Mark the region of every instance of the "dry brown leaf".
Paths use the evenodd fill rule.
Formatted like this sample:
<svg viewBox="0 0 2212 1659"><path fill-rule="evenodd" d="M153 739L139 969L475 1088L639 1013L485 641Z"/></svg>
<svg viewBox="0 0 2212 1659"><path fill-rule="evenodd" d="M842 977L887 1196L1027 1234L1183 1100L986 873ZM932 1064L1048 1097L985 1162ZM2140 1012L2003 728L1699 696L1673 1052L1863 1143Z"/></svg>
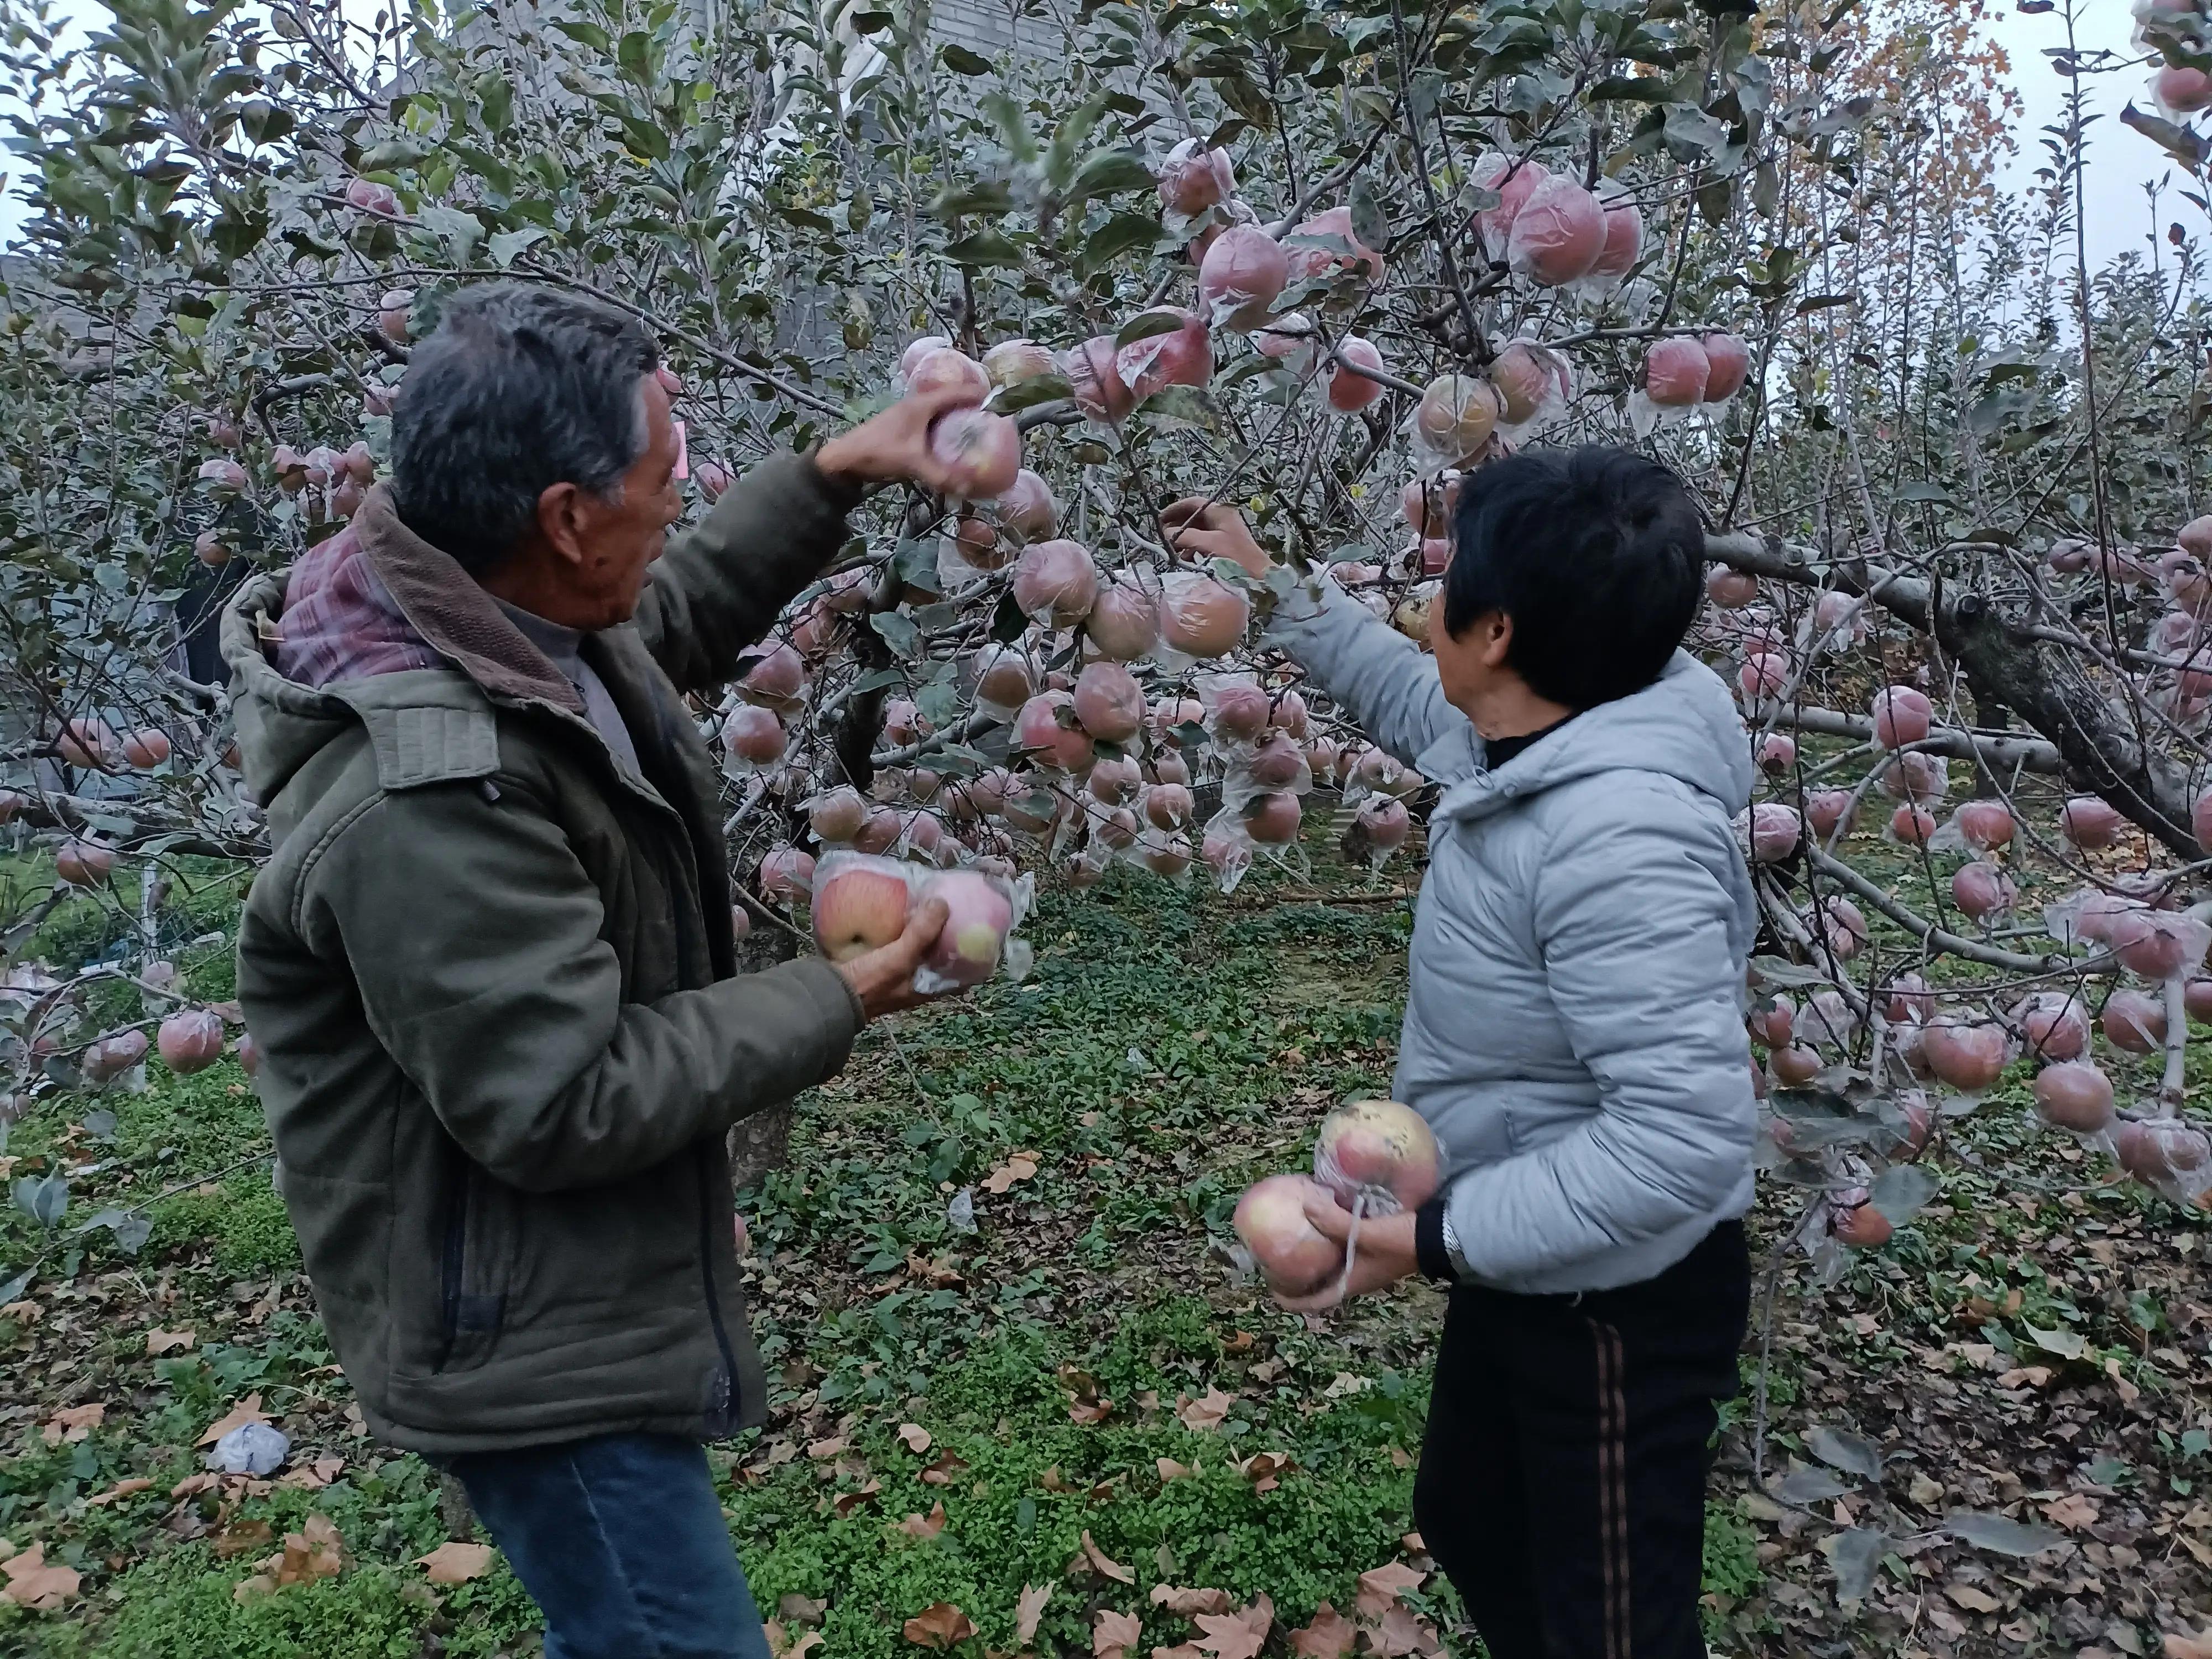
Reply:
<svg viewBox="0 0 2212 1659"><path fill-rule="evenodd" d="M2212 1626L2194 1636L2171 1632L2162 1634L2162 1650L2164 1659L2212 1659Z"/></svg>
<svg viewBox="0 0 2212 1659"><path fill-rule="evenodd" d="M156 1329L147 1332L146 1352L150 1358L173 1352L188 1352L196 1346L196 1335L192 1330L166 1331Z"/></svg>
<svg viewBox="0 0 2212 1659"><path fill-rule="evenodd" d="M485 1543L453 1540L441 1544L414 1563L425 1568L428 1579L433 1583L459 1584L476 1579L489 1571L494 1552L490 1546Z"/></svg>
<svg viewBox="0 0 2212 1659"><path fill-rule="evenodd" d="M1393 1605L1378 1623L1366 1632L1371 1652L1381 1659L1403 1659L1403 1656L1441 1656L1445 1653L1437 1632L1427 1622L1401 1603Z"/></svg>
<svg viewBox="0 0 2212 1659"><path fill-rule="evenodd" d="M902 1630L906 1640L914 1644L939 1650L947 1649L975 1635L975 1626L963 1611L950 1602L938 1602L905 1621Z"/></svg>
<svg viewBox="0 0 2212 1659"><path fill-rule="evenodd" d="M1249 1606L1218 1614L1199 1614L1194 1620L1203 1633L1193 1644L1211 1651L1219 1659L1257 1659L1274 1622L1272 1600L1263 1593Z"/></svg>
<svg viewBox="0 0 2212 1659"><path fill-rule="evenodd" d="M134 1477L119 1481L115 1486L86 1499L89 1507L101 1507L131 1495L150 1489L154 1484L151 1480L141 1477Z"/></svg>
<svg viewBox="0 0 2212 1659"><path fill-rule="evenodd" d="M881 1492L880 1480L871 1479L859 1487L838 1492L831 1499L832 1507L840 1518L848 1517L857 1509L872 1501Z"/></svg>
<svg viewBox="0 0 2212 1659"><path fill-rule="evenodd" d="M104 1403L94 1402L58 1410L43 1427L44 1443L51 1447L67 1443L74 1443L87 1438L92 1428L99 1426L104 1419L106 1407Z"/></svg>
<svg viewBox="0 0 2212 1659"><path fill-rule="evenodd" d="M1188 1466L1166 1457L1160 1457L1156 1460L1156 1467L1159 1479L1164 1484L1188 1475L1194 1472L1194 1466Z"/></svg>
<svg viewBox="0 0 2212 1659"><path fill-rule="evenodd" d="M195 1445L210 1445L232 1431L249 1423L264 1423L270 1420L261 1408L261 1395L256 1393L248 1396L230 1412L210 1425L199 1437Z"/></svg>
<svg viewBox="0 0 2212 1659"><path fill-rule="evenodd" d="M251 1518L234 1521L214 1536L211 1547L218 1558L226 1559L258 1553L274 1540L271 1524L265 1519Z"/></svg>
<svg viewBox="0 0 2212 1659"><path fill-rule="evenodd" d="M1952 1583L1945 1587L1945 1595L1956 1605L1976 1613L1992 1613L2001 1611L2003 1605L2002 1601L1975 1586L1960 1583Z"/></svg>
<svg viewBox="0 0 2212 1659"><path fill-rule="evenodd" d="M1100 1607L1095 1615L1092 1636L1092 1659L1129 1659L1129 1649L1141 1639L1141 1620L1137 1615Z"/></svg>
<svg viewBox="0 0 2212 1659"><path fill-rule="evenodd" d="M1196 1401L1179 1395L1176 1415L1187 1427L1197 1431L1206 1431L1217 1428L1224 1420L1236 1399L1214 1386Z"/></svg>
<svg viewBox="0 0 2212 1659"><path fill-rule="evenodd" d="M1016 1152L1011 1155L1007 1162L991 1171L981 1183L985 1190L994 1194L1003 1194L1015 1183L1032 1178L1038 1173L1039 1164L1036 1154L1026 1152Z"/></svg>
<svg viewBox="0 0 2212 1659"><path fill-rule="evenodd" d="M1086 1528L1081 1534L1081 1544L1084 1555L1092 1568L1106 1577L1125 1584L1133 1584L1133 1575L1130 1569L1115 1562L1103 1553L1094 1540L1090 1531Z"/></svg>
<svg viewBox="0 0 2212 1659"><path fill-rule="evenodd" d="M1419 1587L1428 1575L1395 1561L1359 1574L1355 1608L1362 1619L1381 1619L1405 1592Z"/></svg>
<svg viewBox="0 0 2212 1659"><path fill-rule="evenodd" d="M173 1500L182 1500L215 1489L219 1484L220 1478L211 1472L203 1471L184 1478L171 1489L169 1496Z"/></svg>
<svg viewBox="0 0 2212 1659"><path fill-rule="evenodd" d="M302 1490L319 1490L330 1485L344 1468L343 1456L332 1455L317 1459L293 1469L276 1482L278 1486Z"/></svg>
<svg viewBox="0 0 2212 1659"><path fill-rule="evenodd" d="M848 1449L848 1441L842 1436L816 1440L808 1443L805 1449L806 1455L812 1460L820 1461L836 1457Z"/></svg>
<svg viewBox="0 0 2212 1659"><path fill-rule="evenodd" d="M1188 1618L1200 1613L1219 1614L1227 1613L1233 1603L1226 1590L1211 1588L1179 1588L1163 1583L1154 1586L1148 1595L1152 1605L1163 1607L1174 1615Z"/></svg>
<svg viewBox="0 0 2212 1659"><path fill-rule="evenodd" d="M896 1431L897 1437L916 1456L926 1453L933 1443L933 1437L927 1431L915 1424L908 1423L900 1425Z"/></svg>
<svg viewBox="0 0 2212 1659"><path fill-rule="evenodd" d="M42 1611L54 1611L77 1595L82 1577L76 1571L61 1564L48 1564L44 1558L44 1543L33 1543L0 1564L7 1580L4 1594L8 1600L20 1606Z"/></svg>
<svg viewBox="0 0 2212 1659"><path fill-rule="evenodd" d="M2093 1524L2099 1519L2100 1512L2095 1504L2080 1493L2069 1493L2042 1506L2042 1514L2054 1524L2070 1531L2079 1531Z"/></svg>
<svg viewBox="0 0 2212 1659"><path fill-rule="evenodd" d="M942 1452L933 1463L921 1472L920 1479L926 1484L939 1486L949 1486L969 1467L968 1463L956 1454L948 1449Z"/></svg>
<svg viewBox="0 0 2212 1659"><path fill-rule="evenodd" d="M1425 1543L1421 1534L1416 1530L1408 1532L1401 1536L1401 1547L1410 1554L1426 1554Z"/></svg>
<svg viewBox="0 0 2212 1659"><path fill-rule="evenodd" d="M1280 1475L1295 1467L1294 1461L1288 1453L1261 1452L1232 1463L1238 1472L1252 1482L1255 1492L1263 1493L1278 1488Z"/></svg>
<svg viewBox="0 0 2212 1659"><path fill-rule="evenodd" d="M1018 1643L1024 1648L1034 1640L1042 1613L1053 1593L1054 1587L1050 1583L1041 1585L1025 1584L1018 1599L1016 1634Z"/></svg>
<svg viewBox="0 0 2212 1659"><path fill-rule="evenodd" d="M801 1626L817 1626L822 1624L829 1606L828 1598L814 1599L797 1592L788 1592L779 1599L777 1612L780 1619Z"/></svg>
<svg viewBox="0 0 2212 1659"><path fill-rule="evenodd" d="M1152 1651L1151 1659L1209 1659L1209 1656L1194 1643L1182 1643L1171 1647L1156 1647Z"/></svg>
<svg viewBox="0 0 2212 1659"><path fill-rule="evenodd" d="M895 1527L896 1531L910 1538L924 1540L934 1539L944 1530L948 1517L943 1504L939 1499L927 1516L915 1513L910 1513Z"/></svg>
<svg viewBox="0 0 2212 1659"><path fill-rule="evenodd" d="M1334 1609L1330 1602L1323 1601L1317 1607L1313 1620L1304 1628L1291 1632L1291 1651L1301 1659L1346 1659L1352 1654L1358 1628Z"/></svg>
<svg viewBox="0 0 2212 1659"><path fill-rule="evenodd" d="M271 1574L275 1585L281 1587L338 1575L346 1565L343 1542L333 1522L319 1513L309 1515L300 1531L286 1534L282 1555L260 1564L262 1571Z"/></svg>

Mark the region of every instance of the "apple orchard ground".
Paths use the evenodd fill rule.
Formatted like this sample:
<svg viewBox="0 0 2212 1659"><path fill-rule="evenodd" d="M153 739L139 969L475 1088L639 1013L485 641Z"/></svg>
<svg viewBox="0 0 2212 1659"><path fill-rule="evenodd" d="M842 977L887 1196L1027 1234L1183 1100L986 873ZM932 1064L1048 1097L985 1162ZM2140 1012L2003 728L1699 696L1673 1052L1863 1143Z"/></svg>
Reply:
<svg viewBox="0 0 2212 1659"><path fill-rule="evenodd" d="M1304 1160L1321 1115L1343 1097L1387 1089L1402 995L1408 907L1322 854L1315 888L1262 876L1230 899L1129 874L1042 909L1033 979L870 1033L843 1079L805 1099L790 1168L747 1200L757 1326L777 1386L769 1429L712 1449L735 1534L765 1608L820 1623L822 1659L902 1654L902 1622L937 1601L957 1605L980 1630L958 1652L1010 1651L1023 1587L1052 1585L1036 1650L1086 1654L1095 1608L1144 1613L1142 1652L1191 1640L1193 1624L1148 1604L1155 1583L1269 1595L1285 1626L1352 1601L1362 1570L1410 1561L1408 1498L1440 1297L1417 1285L1343 1316L1306 1322L1275 1311L1226 1261L1228 1211L1250 1178ZM1939 1203L1825 1292L1787 1251L1774 1314L1765 1455L1770 1483L1854 1434L1887 1455L1878 1473L1800 1478L1789 1509L1753 1483L1750 1398L1729 1410L1708 1553L1711 1632L1723 1654L2155 1654L2162 1634L2212 1622L2212 1480L2205 1234L2027 1125L2018 1073L1933 1156L1946 1181ZM0 1603L0 1649L36 1656L386 1656L534 1654L532 1610L502 1566L440 1585L414 1562L451 1537L430 1471L359 1437L269 1180L258 1109L230 1061L187 1080L153 1069L145 1092L46 1100L13 1128L9 1176L69 1175L70 1210L26 1298L0 1315L0 1532L82 1573L79 1595L47 1613ZM252 1395L294 1439L289 1479L173 1496L205 1428ZM343 1571L240 1602L233 1587L318 1514L343 1538ZM227 945L180 946L228 921L236 884L211 876L167 922L198 994L229 994ZM1968 1550L1929 1530L1949 1510L1996 1510L2062 1533L2064 1547L2026 1559ZM1866 1601L1841 1607L1824 1545L1861 1525L1893 1539ZM173 1187L135 1257L80 1221ZM33 953L70 962L102 946L109 923L83 904L54 920ZM0 1262L18 1267L50 1237L18 1209L0 1224ZM1795 1217L1802 1195L1766 1183L1755 1220L1763 1251ZM1410 1597L1452 1632L1457 1604L1434 1578ZM972 1187L975 1231L948 1225L947 1200ZM1085 1535L1129 1583L1080 1563Z"/></svg>

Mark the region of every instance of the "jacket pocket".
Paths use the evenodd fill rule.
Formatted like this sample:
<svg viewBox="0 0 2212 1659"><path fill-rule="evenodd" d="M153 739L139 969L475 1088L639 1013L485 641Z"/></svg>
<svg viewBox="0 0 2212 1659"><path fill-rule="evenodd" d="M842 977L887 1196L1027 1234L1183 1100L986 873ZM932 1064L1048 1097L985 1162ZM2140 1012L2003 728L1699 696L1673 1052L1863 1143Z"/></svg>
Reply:
<svg viewBox="0 0 2212 1659"><path fill-rule="evenodd" d="M471 1369L487 1361L506 1318L507 1289L515 1243L516 1218L513 1194L456 1150L453 1156L442 1235L441 1262L441 1345L434 1371L444 1373Z"/></svg>

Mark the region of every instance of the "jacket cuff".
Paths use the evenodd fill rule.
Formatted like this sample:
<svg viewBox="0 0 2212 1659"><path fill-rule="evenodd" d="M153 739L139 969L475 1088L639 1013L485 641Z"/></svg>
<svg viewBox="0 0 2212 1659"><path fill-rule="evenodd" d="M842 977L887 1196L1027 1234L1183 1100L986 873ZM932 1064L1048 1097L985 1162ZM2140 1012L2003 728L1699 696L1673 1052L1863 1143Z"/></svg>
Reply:
<svg viewBox="0 0 2212 1659"><path fill-rule="evenodd" d="M848 981L834 966L817 957L807 957L778 966L773 972L787 975L805 987L813 1000L821 1016L822 1064L816 1083L825 1081L841 1073L847 1062L854 1042L865 1021L865 1010Z"/></svg>
<svg viewBox="0 0 2212 1659"><path fill-rule="evenodd" d="M823 445L818 441L801 455L804 472L820 492L826 504L841 518L849 514L865 498L865 485L848 478L831 477L821 469L818 459Z"/></svg>
<svg viewBox="0 0 2212 1659"><path fill-rule="evenodd" d="M1423 1205L1416 1213L1415 1240L1417 1262L1422 1275L1431 1280L1449 1285L1456 1283L1458 1276L1450 1260L1444 1239L1445 1195L1441 1192Z"/></svg>

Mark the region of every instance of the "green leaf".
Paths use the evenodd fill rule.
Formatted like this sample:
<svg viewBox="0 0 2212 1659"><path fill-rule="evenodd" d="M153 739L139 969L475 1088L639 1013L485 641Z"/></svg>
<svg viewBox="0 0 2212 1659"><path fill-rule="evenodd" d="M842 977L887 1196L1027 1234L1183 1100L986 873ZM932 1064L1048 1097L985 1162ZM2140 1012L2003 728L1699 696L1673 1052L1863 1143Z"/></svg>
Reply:
<svg viewBox="0 0 2212 1659"><path fill-rule="evenodd" d="M1073 385L1062 375L1055 372L1044 374L997 392L988 401L988 407L995 412L1010 415L1040 404L1073 398Z"/></svg>
<svg viewBox="0 0 2212 1659"><path fill-rule="evenodd" d="M2194 173L2202 171L2209 156L2212 158L2212 143L2189 128L2137 110L2131 100L2120 113L2121 122L2154 142Z"/></svg>
<svg viewBox="0 0 2212 1659"><path fill-rule="evenodd" d="M521 229L495 233L489 239L488 248L493 260L503 269L509 268L514 258L538 241L545 239L551 234L541 227L532 226Z"/></svg>
<svg viewBox="0 0 2212 1659"><path fill-rule="evenodd" d="M994 230L984 230L957 240L947 245L944 255L954 264L973 269L996 267L1020 267L1024 263L1022 252L1006 236Z"/></svg>
<svg viewBox="0 0 2212 1659"><path fill-rule="evenodd" d="M2062 1358L2080 1360L2087 1353L2087 1342L2079 1333L2061 1329L2045 1331L2023 1321L2023 1328L2036 1346Z"/></svg>
<svg viewBox="0 0 2212 1659"><path fill-rule="evenodd" d="M451 246L456 264L466 264L472 257L475 246L484 239L484 226L473 214L441 204L423 206L416 217L420 224Z"/></svg>
<svg viewBox="0 0 2212 1659"><path fill-rule="evenodd" d="M915 656L920 636L916 624L907 616L895 611L872 614L869 619L871 626L893 652L902 659L911 660Z"/></svg>
<svg viewBox="0 0 2212 1659"><path fill-rule="evenodd" d="M1117 331L1114 337L1116 349L1137 343L1144 340L1176 332L1184 325L1185 319L1177 312L1163 307L1139 313Z"/></svg>
<svg viewBox="0 0 2212 1659"><path fill-rule="evenodd" d="M1391 239L1388 216L1370 179L1363 173L1353 179L1347 198L1352 234L1367 248L1380 250L1389 247Z"/></svg>
<svg viewBox="0 0 2212 1659"><path fill-rule="evenodd" d="M849 696L856 698L872 691L901 686L907 684L908 677L905 671L896 667L886 667L872 671L856 680L850 689Z"/></svg>
<svg viewBox="0 0 2212 1659"><path fill-rule="evenodd" d="M672 152L668 137L659 126L629 115L623 115L620 120L629 148L635 153L656 161L666 160Z"/></svg>
<svg viewBox="0 0 2212 1659"><path fill-rule="evenodd" d="M1000 215L1012 210L1013 204L1011 189L1006 182L985 180L941 192L929 203L928 210L934 216L948 219L963 214Z"/></svg>
<svg viewBox="0 0 2212 1659"><path fill-rule="evenodd" d="M1954 505L1953 498L1945 486L1929 480L1915 480L1906 483L1898 489L1893 499L1900 504Z"/></svg>
<svg viewBox="0 0 2212 1659"><path fill-rule="evenodd" d="M1657 104L1676 101L1681 93L1679 85L1667 76L1636 76L1629 77L1610 77L1595 82L1583 95L1592 102L1624 101Z"/></svg>
<svg viewBox="0 0 2212 1659"><path fill-rule="evenodd" d="M820 233L836 234L839 228L827 217L811 210L794 205L779 204L775 210L778 216L788 222Z"/></svg>
<svg viewBox="0 0 2212 1659"><path fill-rule="evenodd" d="M1067 200L1072 204L1092 198L1153 188L1156 179L1140 155L1124 148L1094 151L1079 166L1068 187Z"/></svg>
<svg viewBox="0 0 2212 1659"><path fill-rule="evenodd" d="M1935 1174L1919 1164L1899 1164L1884 1170L1871 1184L1869 1199L1874 1208L1894 1226L1903 1226L1916 1216L1936 1195L1941 1185Z"/></svg>
<svg viewBox="0 0 2212 1659"><path fill-rule="evenodd" d="M1204 391L1194 386L1176 385L1157 391L1138 405L1134 414L1165 429L1215 429L1218 415Z"/></svg>
<svg viewBox="0 0 2212 1659"><path fill-rule="evenodd" d="M1000 599L993 614L989 630L990 637L994 642L1006 643L1020 639L1029 628L1029 621L1009 589Z"/></svg>
<svg viewBox="0 0 2212 1659"><path fill-rule="evenodd" d="M1088 276L1104 267L1114 258L1133 249L1149 246L1158 237L1162 227L1157 216L1134 212L1124 212L1115 215L1087 238L1076 258L1079 273Z"/></svg>
<svg viewBox="0 0 2212 1659"><path fill-rule="evenodd" d="M1796 315L1801 317L1820 310L1856 304L1857 296L1846 294L1810 295L1801 300L1796 308Z"/></svg>
<svg viewBox="0 0 2212 1659"><path fill-rule="evenodd" d="M963 76L976 76L993 73L994 67L988 59L956 43L948 43L940 49L940 58L946 67Z"/></svg>

